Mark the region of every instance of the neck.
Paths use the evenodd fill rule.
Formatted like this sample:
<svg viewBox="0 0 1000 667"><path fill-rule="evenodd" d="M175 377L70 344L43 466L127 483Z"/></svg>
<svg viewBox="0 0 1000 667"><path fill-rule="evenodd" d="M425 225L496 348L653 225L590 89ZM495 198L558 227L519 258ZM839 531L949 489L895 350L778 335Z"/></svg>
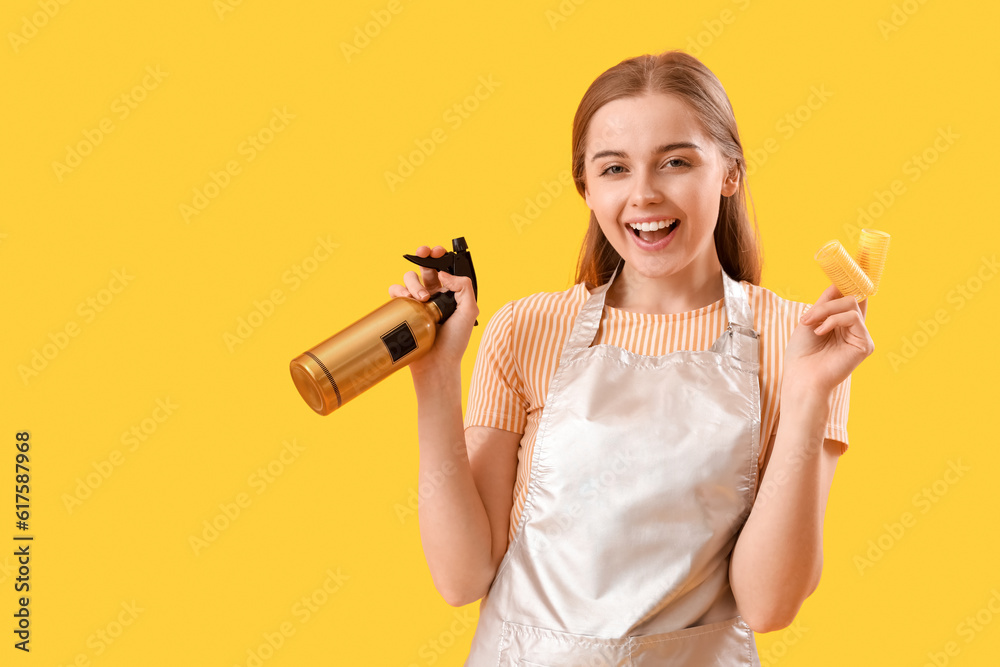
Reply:
<svg viewBox="0 0 1000 667"><path fill-rule="evenodd" d="M640 274L627 264L620 272L609 291L606 300L607 305L627 311L654 314L666 314L688 312L711 304L725 297L721 274L722 269L716 255L702 267L685 266L683 270L666 276L653 278Z"/></svg>

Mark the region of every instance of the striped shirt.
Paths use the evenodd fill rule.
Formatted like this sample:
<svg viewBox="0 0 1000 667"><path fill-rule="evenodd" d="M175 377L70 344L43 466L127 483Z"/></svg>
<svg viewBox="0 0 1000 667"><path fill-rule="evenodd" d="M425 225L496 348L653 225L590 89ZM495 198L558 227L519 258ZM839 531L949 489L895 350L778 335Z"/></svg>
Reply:
<svg viewBox="0 0 1000 667"><path fill-rule="evenodd" d="M533 448L550 382L574 322L589 293L582 282L563 292L539 293L504 304L489 320L476 355L464 426L487 426L521 434L508 539L513 539L527 492ZM610 344L643 355L662 355L681 350L708 350L726 327L724 298L711 304L688 312L669 314L650 314L630 312L606 305L593 345ZM769 453L768 446L778 423L780 383L784 347L808 304L783 299L768 289L741 280L753 312L754 326L760 337L761 449L758 465L762 474ZM850 383L850 376L834 390L825 437L841 443L841 453L846 452Z"/></svg>

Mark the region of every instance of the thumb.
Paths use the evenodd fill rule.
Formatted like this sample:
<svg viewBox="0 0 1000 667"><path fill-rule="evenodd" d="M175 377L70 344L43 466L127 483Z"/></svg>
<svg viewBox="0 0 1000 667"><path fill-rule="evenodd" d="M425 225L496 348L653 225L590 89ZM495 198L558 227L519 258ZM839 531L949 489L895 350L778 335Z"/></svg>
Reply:
<svg viewBox="0 0 1000 667"><path fill-rule="evenodd" d="M446 272L439 272L439 279L443 289L453 292L457 304L460 310L475 318L478 314L478 307L476 301L476 296L472 287L472 282L470 278L465 276L455 276Z"/></svg>
<svg viewBox="0 0 1000 667"><path fill-rule="evenodd" d="M439 281L444 289L457 293L466 291L471 289L471 279L464 276L456 276L444 271L439 271L438 274Z"/></svg>

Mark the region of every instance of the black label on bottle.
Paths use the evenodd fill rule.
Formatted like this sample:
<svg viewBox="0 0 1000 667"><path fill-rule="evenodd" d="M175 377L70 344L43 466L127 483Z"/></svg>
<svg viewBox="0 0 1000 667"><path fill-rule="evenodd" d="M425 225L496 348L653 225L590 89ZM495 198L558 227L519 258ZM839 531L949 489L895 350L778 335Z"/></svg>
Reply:
<svg viewBox="0 0 1000 667"><path fill-rule="evenodd" d="M394 364L405 356L417 349L417 345L414 335L405 320L401 324L381 336L382 341L390 355Z"/></svg>

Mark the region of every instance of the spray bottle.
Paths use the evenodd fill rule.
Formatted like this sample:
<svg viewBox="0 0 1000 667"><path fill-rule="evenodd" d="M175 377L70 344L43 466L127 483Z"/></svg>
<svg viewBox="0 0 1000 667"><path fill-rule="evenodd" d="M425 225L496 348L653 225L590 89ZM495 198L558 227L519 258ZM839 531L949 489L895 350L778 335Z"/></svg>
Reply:
<svg viewBox="0 0 1000 667"><path fill-rule="evenodd" d="M454 313L457 303L452 292L439 292L423 302L407 297L396 297L348 327L292 360L290 370L294 384L307 404L320 415L327 415L398 370L420 358L431 349L439 327ZM423 267L471 278L474 292L478 298L478 288L471 256L464 237L453 239L453 250L438 258L403 255L406 259Z"/></svg>

